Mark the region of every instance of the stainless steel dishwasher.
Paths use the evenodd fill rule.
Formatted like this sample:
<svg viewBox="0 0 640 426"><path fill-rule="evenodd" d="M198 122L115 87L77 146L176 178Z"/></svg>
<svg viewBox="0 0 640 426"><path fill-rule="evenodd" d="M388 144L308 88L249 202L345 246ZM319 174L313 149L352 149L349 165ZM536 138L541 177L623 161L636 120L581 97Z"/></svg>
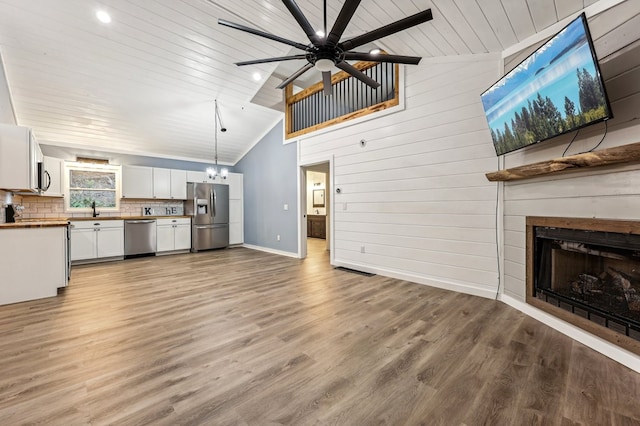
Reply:
<svg viewBox="0 0 640 426"><path fill-rule="evenodd" d="M124 234L125 240L124 244L125 256L130 256L148 254L155 254L156 250L156 219L143 219L141 220L124 220Z"/></svg>

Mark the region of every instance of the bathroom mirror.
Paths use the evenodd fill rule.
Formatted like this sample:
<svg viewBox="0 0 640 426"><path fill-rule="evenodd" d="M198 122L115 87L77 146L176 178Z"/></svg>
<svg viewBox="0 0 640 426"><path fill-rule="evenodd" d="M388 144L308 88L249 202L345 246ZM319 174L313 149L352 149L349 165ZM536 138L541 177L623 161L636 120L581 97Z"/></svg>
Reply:
<svg viewBox="0 0 640 426"><path fill-rule="evenodd" d="M324 189L316 189L318 190L313 190L313 207L325 207L325 193Z"/></svg>

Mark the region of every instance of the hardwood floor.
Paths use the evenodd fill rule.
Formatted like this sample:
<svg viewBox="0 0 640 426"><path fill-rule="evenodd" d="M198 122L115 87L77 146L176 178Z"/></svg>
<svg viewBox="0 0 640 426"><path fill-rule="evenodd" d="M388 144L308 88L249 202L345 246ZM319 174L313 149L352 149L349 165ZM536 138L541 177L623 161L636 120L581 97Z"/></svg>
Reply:
<svg viewBox="0 0 640 426"><path fill-rule="evenodd" d="M59 297L0 307L0 424L79 425L83 424L330 425L484 425L548 424L553 425L640 425L640 375L579 344L502 303L379 276L367 277L330 268L323 240L309 240L309 257L303 261L241 248L74 267L71 284Z"/></svg>

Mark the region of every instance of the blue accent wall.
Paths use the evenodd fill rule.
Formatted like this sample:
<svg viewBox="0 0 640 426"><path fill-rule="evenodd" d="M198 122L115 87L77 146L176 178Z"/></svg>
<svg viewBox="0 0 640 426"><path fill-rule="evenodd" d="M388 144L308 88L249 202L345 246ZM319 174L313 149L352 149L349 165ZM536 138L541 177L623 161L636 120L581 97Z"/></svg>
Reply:
<svg viewBox="0 0 640 426"><path fill-rule="evenodd" d="M234 171L244 175L244 241L248 244L297 254L298 249L297 186L297 151L295 143L283 145L283 122L281 121L234 166ZM289 210L284 210L284 204L288 204ZM280 242L276 239L280 234Z"/></svg>

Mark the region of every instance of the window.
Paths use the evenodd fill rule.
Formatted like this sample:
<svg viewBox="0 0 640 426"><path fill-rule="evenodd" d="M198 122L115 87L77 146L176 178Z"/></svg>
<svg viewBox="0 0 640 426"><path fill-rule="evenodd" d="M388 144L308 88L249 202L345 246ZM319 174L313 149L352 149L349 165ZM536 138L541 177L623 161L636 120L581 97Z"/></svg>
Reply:
<svg viewBox="0 0 640 426"><path fill-rule="evenodd" d="M121 167L117 165L85 163L65 163L65 196L66 210L76 212L87 212L92 211L92 205L95 201L95 208L104 211L118 211L121 194L120 188L121 174Z"/></svg>

